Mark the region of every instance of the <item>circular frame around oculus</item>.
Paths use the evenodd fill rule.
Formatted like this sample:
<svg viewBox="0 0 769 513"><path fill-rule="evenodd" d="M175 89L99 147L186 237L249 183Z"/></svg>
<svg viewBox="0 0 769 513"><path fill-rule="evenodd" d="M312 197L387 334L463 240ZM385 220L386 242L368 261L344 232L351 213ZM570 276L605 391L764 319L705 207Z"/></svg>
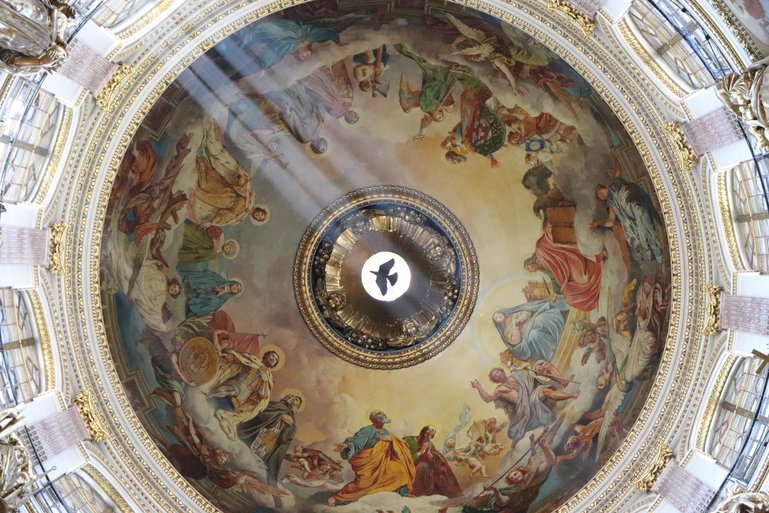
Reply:
<svg viewBox="0 0 769 513"><path fill-rule="evenodd" d="M452 343L469 320L478 295L479 269L477 257L468 233L456 217L442 204L426 194L409 188L383 185L356 190L333 202L319 214L304 233L296 255L294 267L294 291L301 314L312 333L327 349L347 361L367 368L390 369L412 366L431 358ZM383 296L403 278L402 260L408 268L411 278L407 289L392 301L383 301L366 289L366 272L375 275ZM366 267L374 255L391 252L399 265L392 265L389 258L370 270Z"/></svg>

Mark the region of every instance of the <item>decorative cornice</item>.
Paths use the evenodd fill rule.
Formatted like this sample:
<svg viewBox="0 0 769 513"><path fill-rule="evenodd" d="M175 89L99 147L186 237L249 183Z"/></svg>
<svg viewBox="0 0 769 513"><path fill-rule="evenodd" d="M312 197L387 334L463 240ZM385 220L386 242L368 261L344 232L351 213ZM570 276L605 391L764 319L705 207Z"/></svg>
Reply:
<svg viewBox="0 0 769 513"><path fill-rule="evenodd" d="M83 420L90 435L91 440L95 442L99 442L107 440L110 436L109 432L105 429L99 419L92 402L91 392L85 389L73 399L73 403L77 408Z"/></svg>
<svg viewBox="0 0 769 513"><path fill-rule="evenodd" d="M563 13L578 25L585 35L588 36L592 34L595 28L595 20L585 14L578 9L567 0L550 0L547 5L548 9Z"/></svg>
<svg viewBox="0 0 769 513"><path fill-rule="evenodd" d="M659 478L669 462L674 459L675 456L673 452L669 447L663 445L659 447L656 460L652 466L643 477L634 484L637 489L646 493L650 493L654 485Z"/></svg>
<svg viewBox="0 0 769 513"><path fill-rule="evenodd" d="M706 285L709 300L708 303L708 320L703 332L706 335L714 335L720 333L720 303L721 295L723 291L721 287L713 284Z"/></svg>
<svg viewBox="0 0 769 513"><path fill-rule="evenodd" d="M66 268L63 263L63 258L65 250L64 241L69 225L60 222L52 224L49 228L50 232L49 251L49 263L48 268L50 272L59 275L66 275Z"/></svg>
<svg viewBox="0 0 769 513"><path fill-rule="evenodd" d="M115 98L117 89L123 84L127 83L132 76L136 73L136 69L132 66L123 64L118 67L110 78L108 82L100 93L96 98L96 102L100 109L107 110L114 99Z"/></svg>
<svg viewBox="0 0 769 513"><path fill-rule="evenodd" d="M122 497L109 478L100 472L97 468L92 465L86 465L83 469L85 473L107 496L120 513L131 513L133 510L126 500Z"/></svg>
<svg viewBox="0 0 769 513"><path fill-rule="evenodd" d="M123 31L119 32L118 37L124 40L133 36L151 24L169 9L173 4L175 0L162 0L138 20L131 24Z"/></svg>
<svg viewBox="0 0 769 513"><path fill-rule="evenodd" d="M683 169L690 170L696 165L698 158L682 130L680 122L669 122L664 125L665 132L670 136L674 143L679 160Z"/></svg>
<svg viewBox="0 0 769 513"><path fill-rule="evenodd" d="M728 377L737 358L735 354L731 353L727 353L726 359L721 366L714 384L704 412L699 422L699 427L696 447L705 453L708 434L712 422L722 393ZM726 344L728 348L728 337L733 336L733 332L728 335Z"/></svg>

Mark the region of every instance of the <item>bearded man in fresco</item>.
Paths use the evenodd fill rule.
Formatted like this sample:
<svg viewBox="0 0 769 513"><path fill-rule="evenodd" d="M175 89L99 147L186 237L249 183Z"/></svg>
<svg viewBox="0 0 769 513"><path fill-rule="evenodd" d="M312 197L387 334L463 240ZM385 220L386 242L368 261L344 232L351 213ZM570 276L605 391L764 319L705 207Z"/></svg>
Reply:
<svg viewBox="0 0 769 513"><path fill-rule="evenodd" d="M658 227L664 226L664 222L661 217L648 193L638 185L624 180L620 180L607 186L603 184L598 184L595 189L596 197L606 209L608 218L593 221L589 227L595 231L598 227L612 229L623 251L623 256L626 266L629 266L627 254L640 264L652 261L661 263L664 257L662 246L656 232Z"/></svg>
<svg viewBox="0 0 769 513"><path fill-rule="evenodd" d="M478 380L471 380L470 385L477 390L483 402L492 403L505 412L508 418L508 434L513 446L529 431L544 426L548 426L554 422L555 418L553 408L556 402L578 397L578 392L571 393L565 392L559 383L542 383L534 377L536 374L523 369L513 369L508 376L502 368L493 368L488 375L491 382L496 384L496 388L490 393L485 390Z"/></svg>
<svg viewBox="0 0 769 513"><path fill-rule="evenodd" d="M404 496L411 493L416 473L409 445L403 439L391 434L384 426L391 421L383 411L375 410L368 416L372 424L362 428L355 434L336 446L335 450L340 453L341 457L348 460L355 474L355 480L348 483L328 499L328 506L346 504L373 493L386 491L399 493Z"/></svg>

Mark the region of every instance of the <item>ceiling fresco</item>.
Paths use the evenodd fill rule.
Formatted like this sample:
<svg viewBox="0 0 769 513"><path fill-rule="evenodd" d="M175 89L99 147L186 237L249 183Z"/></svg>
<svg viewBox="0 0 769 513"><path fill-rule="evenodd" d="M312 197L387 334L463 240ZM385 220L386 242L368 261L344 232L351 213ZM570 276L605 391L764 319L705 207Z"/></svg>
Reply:
<svg viewBox="0 0 769 513"><path fill-rule="evenodd" d="M622 443L645 403L663 350L670 304L670 263L664 227L649 176L626 131L586 81L562 59L524 33L493 18L444 2L359 3L327 1L306 3L257 22L216 45L180 75L148 112L123 158L112 189L101 247L101 286L104 317L116 367L135 412L170 463L221 511L545 512L555 510L590 479Z"/></svg>

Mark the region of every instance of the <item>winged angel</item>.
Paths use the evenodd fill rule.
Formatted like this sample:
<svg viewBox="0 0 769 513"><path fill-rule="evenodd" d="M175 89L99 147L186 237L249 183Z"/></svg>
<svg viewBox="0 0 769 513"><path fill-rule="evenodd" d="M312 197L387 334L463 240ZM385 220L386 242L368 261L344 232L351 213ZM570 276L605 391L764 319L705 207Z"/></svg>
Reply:
<svg viewBox="0 0 769 513"><path fill-rule="evenodd" d="M506 37L504 40L494 35L490 35L480 29L472 28L451 14L446 14L449 20L460 33L451 45L456 50L445 57L462 56L471 61L478 62L489 61L493 67L505 76L515 94L524 96L525 92L519 87L516 77L530 80L539 85L544 86L576 116L571 95L564 89L575 85L561 73L554 72L550 65L554 58L549 49L529 36L503 23L502 28Z"/></svg>

